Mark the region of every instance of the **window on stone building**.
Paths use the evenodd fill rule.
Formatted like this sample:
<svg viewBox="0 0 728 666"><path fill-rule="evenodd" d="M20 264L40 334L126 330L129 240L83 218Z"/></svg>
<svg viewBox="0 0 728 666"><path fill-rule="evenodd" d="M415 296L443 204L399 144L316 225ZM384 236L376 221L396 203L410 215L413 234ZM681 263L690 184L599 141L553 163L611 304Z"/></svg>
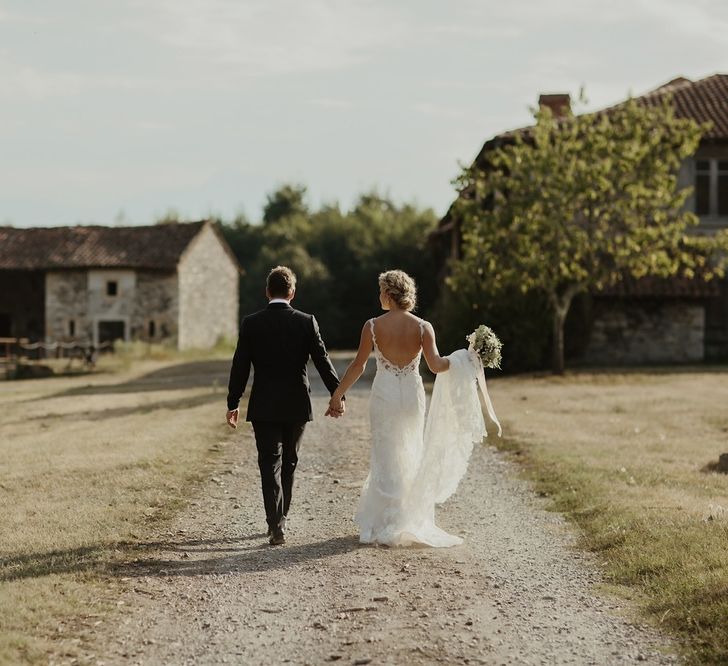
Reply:
<svg viewBox="0 0 728 666"><path fill-rule="evenodd" d="M710 161L706 160L701 160L696 162L695 184L695 213L701 216L710 214Z"/></svg>
<svg viewBox="0 0 728 666"><path fill-rule="evenodd" d="M107 281L106 286L106 292L107 296L117 296L118 292L118 281Z"/></svg>
<svg viewBox="0 0 728 666"><path fill-rule="evenodd" d="M68 333L69 337L75 337L76 331L75 319L70 319L68 322Z"/></svg>
<svg viewBox="0 0 728 666"><path fill-rule="evenodd" d="M154 320L150 320L148 324L148 334L149 338L154 338L156 334L156 324Z"/></svg>
<svg viewBox="0 0 728 666"><path fill-rule="evenodd" d="M722 160L717 162L717 214L720 216L728 216L728 160Z"/></svg>
<svg viewBox="0 0 728 666"><path fill-rule="evenodd" d="M723 217L728 216L728 160L707 159L695 161L695 213L700 216Z"/></svg>

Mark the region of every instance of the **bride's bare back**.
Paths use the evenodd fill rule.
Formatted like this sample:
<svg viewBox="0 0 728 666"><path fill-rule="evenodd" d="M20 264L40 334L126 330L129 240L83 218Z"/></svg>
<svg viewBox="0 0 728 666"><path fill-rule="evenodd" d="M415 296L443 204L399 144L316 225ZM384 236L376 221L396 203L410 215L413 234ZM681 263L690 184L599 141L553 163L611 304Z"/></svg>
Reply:
<svg viewBox="0 0 728 666"><path fill-rule="evenodd" d="M377 346L380 352L385 358L396 366L403 367L410 363L418 354L422 346L422 333L421 320L408 312L401 311L391 311L373 320Z"/></svg>

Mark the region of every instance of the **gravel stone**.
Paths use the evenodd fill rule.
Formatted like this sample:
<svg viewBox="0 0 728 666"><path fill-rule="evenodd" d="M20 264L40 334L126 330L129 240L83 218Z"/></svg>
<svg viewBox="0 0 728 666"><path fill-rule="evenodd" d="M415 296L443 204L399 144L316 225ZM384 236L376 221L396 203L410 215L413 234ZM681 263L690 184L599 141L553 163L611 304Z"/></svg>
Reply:
<svg viewBox="0 0 728 666"><path fill-rule="evenodd" d="M314 411L317 416L303 438L286 546L271 548L267 543L254 442L248 425L221 435L220 451L206 481L187 507L116 573L124 582L117 619L100 625L93 655L104 664L128 664L132 654L136 664L292 663L315 664L334 660L352 664L625 664L640 660L659 665L680 663L667 638L633 621L635 610L622 600L601 596L595 587L601 582L598 563L590 554L577 551L575 533L560 515L544 510L544 503L517 474L516 466L486 444L475 448L467 474L456 495L437 511L438 523L448 531L465 535L465 544L451 549L395 549L359 545L352 517L368 469L368 391L356 388L347 394L347 414L340 420L323 418L327 401L320 386L314 385Z"/></svg>

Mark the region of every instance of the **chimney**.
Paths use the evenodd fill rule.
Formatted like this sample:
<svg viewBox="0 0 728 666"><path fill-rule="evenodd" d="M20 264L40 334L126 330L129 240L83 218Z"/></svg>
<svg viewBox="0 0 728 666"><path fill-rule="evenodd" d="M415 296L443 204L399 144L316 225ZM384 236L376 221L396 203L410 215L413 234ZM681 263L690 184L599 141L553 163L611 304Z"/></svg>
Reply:
<svg viewBox="0 0 728 666"><path fill-rule="evenodd" d="M539 108L549 107L554 117L559 118L565 116L571 109L571 103L570 94L566 93L559 93L555 94L541 94L539 97Z"/></svg>

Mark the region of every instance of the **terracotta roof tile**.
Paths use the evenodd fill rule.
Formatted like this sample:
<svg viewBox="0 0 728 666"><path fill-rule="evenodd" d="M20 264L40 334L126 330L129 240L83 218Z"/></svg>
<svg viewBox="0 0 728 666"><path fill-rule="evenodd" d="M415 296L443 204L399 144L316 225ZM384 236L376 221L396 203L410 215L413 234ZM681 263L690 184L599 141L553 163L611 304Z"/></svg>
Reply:
<svg viewBox="0 0 728 666"><path fill-rule="evenodd" d="M728 142L728 74L716 74L697 81L692 81L683 77L679 77L635 99L647 105L654 106L659 105L666 95L672 95L677 115L684 118L691 118L700 123L710 121L711 128L703 134L702 141L715 142ZM487 140L482 147L475 159L474 164L486 165L490 151L505 143L513 141L516 135L527 137L534 126L526 126L501 133ZM453 203L441 220L435 234L439 234L448 229ZM596 114L607 113L625 102L594 112Z"/></svg>
<svg viewBox="0 0 728 666"><path fill-rule="evenodd" d="M192 240L201 230L206 222L193 222L131 227L79 226L67 227L25 228L0 227L0 269L23 270L36 270L82 268L140 268L174 270L182 254Z"/></svg>
<svg viewBox="0 0 728 666"><path fill-rule="evenodd" d="M648 106L656 106L668 95L672 95L677 117L690 118L701 123L706 121L711 123L711 128L703 134L703 139L728 140L728 74L716 74L709 77L696 81L680 77L643 95L634 98Z"/></svg>
<svg viewBox="0 0 728 666"><path fill-rule="evenodd" d="M711 128L702 135L702 140L728 142L728 74L716 74L697 81L679 77L647 93L634 97L635 100L648 106L658 106L668 94L672 96L677 117L690 118L700 123L711 122ZM499 145L513 140L517 134L527 138L534 126L525 126L498 134L485 142L474 162L481 163L489 151ZM591 113L599 115L620 107L627 102L621 102L611 106Z"/></svg>

